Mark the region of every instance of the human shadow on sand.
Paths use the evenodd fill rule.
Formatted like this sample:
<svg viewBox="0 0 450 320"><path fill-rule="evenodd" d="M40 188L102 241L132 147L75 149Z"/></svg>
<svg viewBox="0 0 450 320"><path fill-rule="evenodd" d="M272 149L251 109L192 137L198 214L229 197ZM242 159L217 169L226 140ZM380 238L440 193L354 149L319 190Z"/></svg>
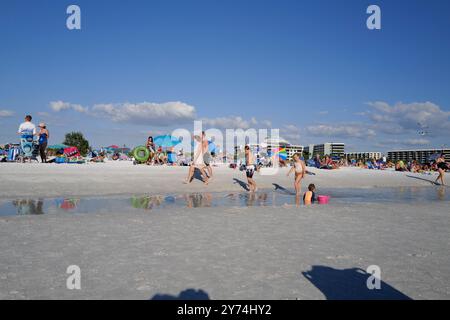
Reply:
<svg viewBox="0 0 450 320"><path fill-rule="evenodd" d="M413 300L385 282L381 280L381 289L371 289L367 288L367 281L371 275L364 270L359 268L343 269L341 270L326 266L312 266L311 270L301 274L307 279L318 289L324 294L327 300Z"/></svg>
<svg viewBox="0 0 450 320"><path fill-rule="evenodd" d="M194 174L191 180L191 181L195 179L200 181L203 182L204 182L204 180L201 173L201 170L197 168L195 168Z"/></svg>
<svg viewBox="0 0 450 320"><path fill-rule="evenodd" d="M275 183L271 184L275 187L274 191L278 191L278 190L287 194L291 195L295 195L295 193L280 185Z"/></svg>
<svg viewBox="0 0 450 320"><path fill-rule="evenodd" d="M178 296L176 296L168 294L156 294L150 299L153 300L210 300L208 293L201 289L198 290L194 289L187 289L185 290L180 292Z"/></svg>
<svg viewBox="0 0 450 320"><path fill-rule="evenodd" d="M408 175L406 175L406 177L415 179L425 181L431 183L433 185L439 185L439 184L432 180L427 179L419 177Z"/></svg>
<svg viewBox="0 0 450 320"><path fill-rule="evenodd" d="M236 184L236 183L240 185L244 190L249 191L251 190L248 187L247 183L246 183L243 181L236 178L232 179L234 180L234 184Z"/></svg>

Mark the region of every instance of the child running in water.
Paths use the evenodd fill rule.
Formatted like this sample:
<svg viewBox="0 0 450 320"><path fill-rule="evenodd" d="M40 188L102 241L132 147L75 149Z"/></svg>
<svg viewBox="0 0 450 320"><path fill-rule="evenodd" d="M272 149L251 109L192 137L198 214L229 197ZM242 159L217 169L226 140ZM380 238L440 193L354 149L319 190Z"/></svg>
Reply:
<svg viewBox="0 0 450 320"><path fill-rule="evenodd" d="M304 193L303 200L305 205L309 205L315 202L316 201L316 197L315 192L316 189L314 184L310 184L308 187L308 191Z"/></svg>
<svg viewBox="0 0 450 320"><path fill-rule="evenodd" d="M248 183L248 187L250 192L254 192L257 191L256 183L253 179L254 171L255 173L256 167L254 161L254 157L248 145L246 145L245 148L245 157L246 171L246 175Z"/></svg>
<svg viewBox="0 0 450 320"><path fill-rule="evenodd" d="M294 187L295 187L296 194L299 195L301 192L301 180L303 179L306 172L306 166L304 161L300 158L300 154L296 153L293 157L294 161L294 164L287 174L288 177L291 173L291 172L295 171Z"/></svg>

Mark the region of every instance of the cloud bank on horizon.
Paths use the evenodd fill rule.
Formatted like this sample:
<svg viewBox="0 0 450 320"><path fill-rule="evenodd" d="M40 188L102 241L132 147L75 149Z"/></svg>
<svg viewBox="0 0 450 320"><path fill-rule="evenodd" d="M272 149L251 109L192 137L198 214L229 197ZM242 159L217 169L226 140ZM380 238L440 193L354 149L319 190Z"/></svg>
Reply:
<svg viewBox="0 0 450 320"><path fill-rule="evenodd" d="M364 121L347 123L343 122L323 123L312 124L302 127L292 124L285 124L279 127L281 137L292 143L306 145L316 138L329 141L340 139L344 141L348 139L355 139L363 141L372 141L374 146L382 148L394 145L411 146L423 146L432 144L432 138L441 135L450 135L450 112L444 110L439 106L431 102L396 103L392 105L382 101L367 102L368 110L359 114L364 117ZM99 103L89 107L74 103L59 100L50 102L50 109L56 113L71 111L90 117L103 119L118 124L127 124L155 128L154 132L164 132L160 129L165 127L168 132L178 126L184 126L188 128L194 120L201 120L204 128L215 128L220 130L237 129L264 128L268 129L272 128L271 120L260 120L254 117L247 119L241 116L224 116L213 118L201 117L197 115L196 107L180 101L160 103L149 102L131 103ZM11 116L13 112L6 110L0 110L0 116ZM420 137L420 130L423 126L427 128L426 137ZM50 116L47 112L42 112L42 116ZM389 138L394 134L396 139Z"/></svg>

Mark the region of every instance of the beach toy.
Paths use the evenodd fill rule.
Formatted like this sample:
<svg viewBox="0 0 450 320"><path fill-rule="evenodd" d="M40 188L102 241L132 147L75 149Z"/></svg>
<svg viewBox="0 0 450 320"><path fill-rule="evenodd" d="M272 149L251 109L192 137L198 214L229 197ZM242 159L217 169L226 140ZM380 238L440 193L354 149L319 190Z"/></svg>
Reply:
<svg viewBox="0 0 450 320"><path fill-rule="evenodd" d="M328 204L329 202L330 196L323 195L319 195L317 198L319 204Z"/></svg>
<svg viewBox="0 0 450 320"><path fill-rule="evenodd" d="M282 147L280 148L275 148L271 151L269 156L273 156L277 157L282 160L287 160L287 155L286 148L282 148Z"/></svg>
<svg viewBox="0 0 450 320"><path fill-rule="evenodd" d="M144 146L137 146L133 151L133 156L137 161L141 162L145 162L149 159L150 155L150 151Z"/></svg>

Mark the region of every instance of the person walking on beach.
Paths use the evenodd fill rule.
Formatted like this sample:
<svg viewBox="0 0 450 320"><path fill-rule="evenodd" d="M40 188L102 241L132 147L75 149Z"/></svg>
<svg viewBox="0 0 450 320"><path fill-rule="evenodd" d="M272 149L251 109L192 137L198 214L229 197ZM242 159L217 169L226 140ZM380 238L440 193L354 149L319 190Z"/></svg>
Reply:
<svg viewBox="0 0 450 320"><path fill-rule="evenodd" d="M436 185L440 179L441 185L445 186L444 179L444 175L446 171L447 169L448 171L448 166L446 162L443 154L441 154L436 160L437 169L439 174L436 180L435 181Z"/></svg>
<svg viewBox="0 0 450 320"><path fill-rule="evenodd" d="M45 123L40 123L38 127L40 131L38 132L39 142L39 151L42 163L46 163L47 161L46 154L46 150L48 142L49 136L49 132L47 128Z"/></svg>
<svg viewBox="0 0 450 320"><path fill-rule="evenodd" d="M296 153L293 157L294 161L294 164L287 174L288 177L295 170L294 186L296 193L298 196L301 192L301 180L303 179L306 172L306 166L304 162L300 157L300 154Z"/></svg>
<svg viewBox="0 0 450 320"><path fill-rule="evenodd" d="M249 192L253 192L257 191L257 188L256 183L253 178L254 173L256 169L255 163L254 160L254 156L250 149L250 148L247 144L245 147L245 162L246 168L245 166L246 171L246 175L248 184Z"/></svg>
<svg viewBox="0 0 450 320"><path fill-rule="evenodd" d="M206 137L205 131L202 131L202 141L203 151L204 153L203 158L205 165L205 166L209 179L211 179L213 174L211 164L211 154L209 151L209 143Z"/></svg>
<svg viewBox="0 0 450 320"><path fill-rule="evenodd" d="M195 147L193 160L190 166L188 176L185 182L183 183L191 183L194 176L195 170L195 169L199 169L201 173L203 180L204 184L207 185L208 183L208 177L205 171L204 154L203 148L202 139L200 136L196 135L193 139L198 142L197 143L194 147L194 149Z"/></svg>

